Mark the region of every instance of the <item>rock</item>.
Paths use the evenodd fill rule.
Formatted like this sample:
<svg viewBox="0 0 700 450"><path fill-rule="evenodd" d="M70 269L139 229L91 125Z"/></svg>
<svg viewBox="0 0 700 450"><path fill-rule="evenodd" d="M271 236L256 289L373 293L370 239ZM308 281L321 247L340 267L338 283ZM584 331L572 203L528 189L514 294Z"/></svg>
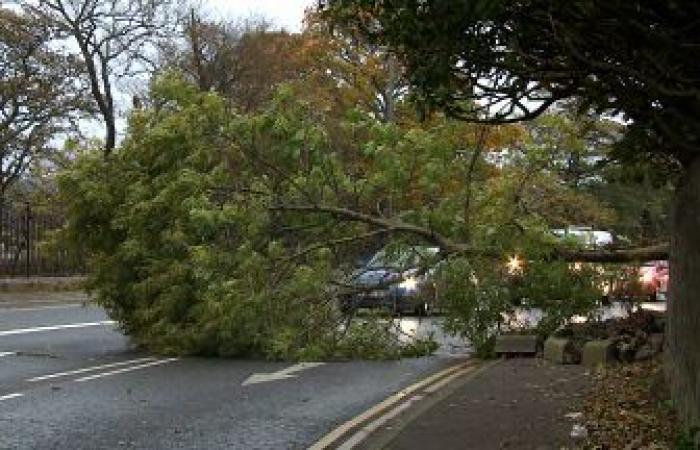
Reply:
<svg viewBox="0 0 700 450"><path fill-rule="evenodd" d="M537 352L538 340L536 335L499 335L496 339L494 352L498 355L527 355L534 356Z"/></svg>
<svg viewBox="0 0 700 450"><path fill-rule="evenodd" d="M593 367L609 365L616 362L615 346L612 340L594 340L586 343L583 347L582 364L588 367Z"/></svg>
<svg viewBox="0 0 700 450"><path fill-rule="evenodd" d="M578 424L574 424L572 428L571 435L572 438L577 439L584 439L588 436L588 432L585 426Z"/></svg>
<svg viewBox="0 0 700 450"><path fill-rule="evenodd" d="M642 361L650 359L654 356L656 352L654 352L653 348L649 345L644 345L637 350L634 357L635 361Z"/></svg>
<svg viewBox="0 0 700 450"><path fill-rule="evenodd" d="M631 342L619 341L617 346L618 354L620 360L626 362L631 362L634 358L636 350L635 345Z"/></svg>
<svg viewBox="0 0 700 450"><path fill-rule="evenodd" d="M657 330L662 331L665 329L666 321L666 313L664 312L652 311L648 312L653 316L653 320L654 328Z"/></svg>
<svg viewBox="0 0 700 450"><path fill-rule="evenodd" d="M545 341L544 348L544 359L557 364L578 364L580 361L580 355L576 350L571 340L571 339L551 337Z"/></svg>
<svg viewBox="0 0 700 450"><path fill-rule="evenodd" d="M664 333L650 333L648 340L649 344L655 353L663 352L664 338Z"/></svg>

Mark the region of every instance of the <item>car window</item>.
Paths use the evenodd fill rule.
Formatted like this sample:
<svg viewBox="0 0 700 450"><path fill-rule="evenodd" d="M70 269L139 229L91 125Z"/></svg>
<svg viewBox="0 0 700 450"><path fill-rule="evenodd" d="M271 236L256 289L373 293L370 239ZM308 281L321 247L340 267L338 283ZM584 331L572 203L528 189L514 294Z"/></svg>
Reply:
<svg viewBox="0 0 700 450"><path fill-rule="evenodd" d="M367 268L371 269L394 268L400 268L404 269L417 267L420 263L422 258L428 258L437 254L440 250L435 247L410 247L410 248L396 252L389 253L383 249L376 253L367 265Z"/></svg>

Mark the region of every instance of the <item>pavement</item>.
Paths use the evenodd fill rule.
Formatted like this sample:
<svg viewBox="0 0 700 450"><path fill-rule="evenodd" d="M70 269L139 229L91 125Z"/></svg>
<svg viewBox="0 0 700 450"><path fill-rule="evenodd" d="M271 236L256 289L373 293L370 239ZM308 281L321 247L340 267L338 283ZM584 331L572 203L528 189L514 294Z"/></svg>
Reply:
<svg viewBox="0 0 700 450"><path fill-rule="evenodd" d="M515 358L493 362L478 373L463 377L439 393L438 397L421 409L415 410L388 422L361 445L355 448L382 448L399 450L428 449L476 449L480 450L501 449L536 450L574 448L578 441L571 434L578 415L583 397L590 387L591 375L581 366L553 365L539 358Z"/></svg>
<svg viewBox="0 0 700 450"><path fill-rule="evenodd" d="M588 374L578 366L551 366L535 358L484 362L466 358L458 342L447 339L437 356L396 361L357 361L337 363L294 363L204 358L170 358L151 355L133 346L99 307L92 306L83 294L36 293L22 297L0 295L0 449L250 449L343 448L438 449L557 448L570 444L571 421L563 416L577 409L574 400L588 385ZM419 333L437 329L437 320L408 319L401 327Z"/></svg>

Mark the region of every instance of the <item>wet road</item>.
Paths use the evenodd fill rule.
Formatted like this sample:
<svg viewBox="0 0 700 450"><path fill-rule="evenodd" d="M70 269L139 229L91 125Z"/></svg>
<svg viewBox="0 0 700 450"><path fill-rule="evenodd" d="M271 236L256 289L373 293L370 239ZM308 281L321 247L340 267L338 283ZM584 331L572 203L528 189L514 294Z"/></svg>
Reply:
<svg viewBox="0 0 700 450"><path fill-rule="evenodd" d="M383 362L352 362L303 365L271 362L196 358L164 358L146 354L132 347L99 308L81 305L84 298L68 298L64 295L54 303L49 299L36 298L32 301L0 301L0 449L53 448L89 449L116 448L159 449L182 448L306 448L331 429L406 386L455 362L453 356L464 349L460 343L449 343L434 357ZM433 321L405 319L401 327L421 333L438 330Z"/></svg>

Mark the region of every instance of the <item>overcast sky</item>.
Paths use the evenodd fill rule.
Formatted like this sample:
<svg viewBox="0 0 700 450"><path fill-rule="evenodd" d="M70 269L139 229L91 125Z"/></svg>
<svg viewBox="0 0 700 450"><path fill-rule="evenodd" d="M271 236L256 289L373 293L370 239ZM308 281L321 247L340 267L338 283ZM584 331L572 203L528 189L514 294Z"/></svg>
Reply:
<svg viewBox="0 0 700 450"><path fill-rule="evenodd" d="M276 26L284 28L288 31L300 31L305 8L315 5L315 0L204 0L203 2L206 8L210 10L216 16L231 18L244 18L253 15L259 15L264 17L273 21Z"/></svg>

